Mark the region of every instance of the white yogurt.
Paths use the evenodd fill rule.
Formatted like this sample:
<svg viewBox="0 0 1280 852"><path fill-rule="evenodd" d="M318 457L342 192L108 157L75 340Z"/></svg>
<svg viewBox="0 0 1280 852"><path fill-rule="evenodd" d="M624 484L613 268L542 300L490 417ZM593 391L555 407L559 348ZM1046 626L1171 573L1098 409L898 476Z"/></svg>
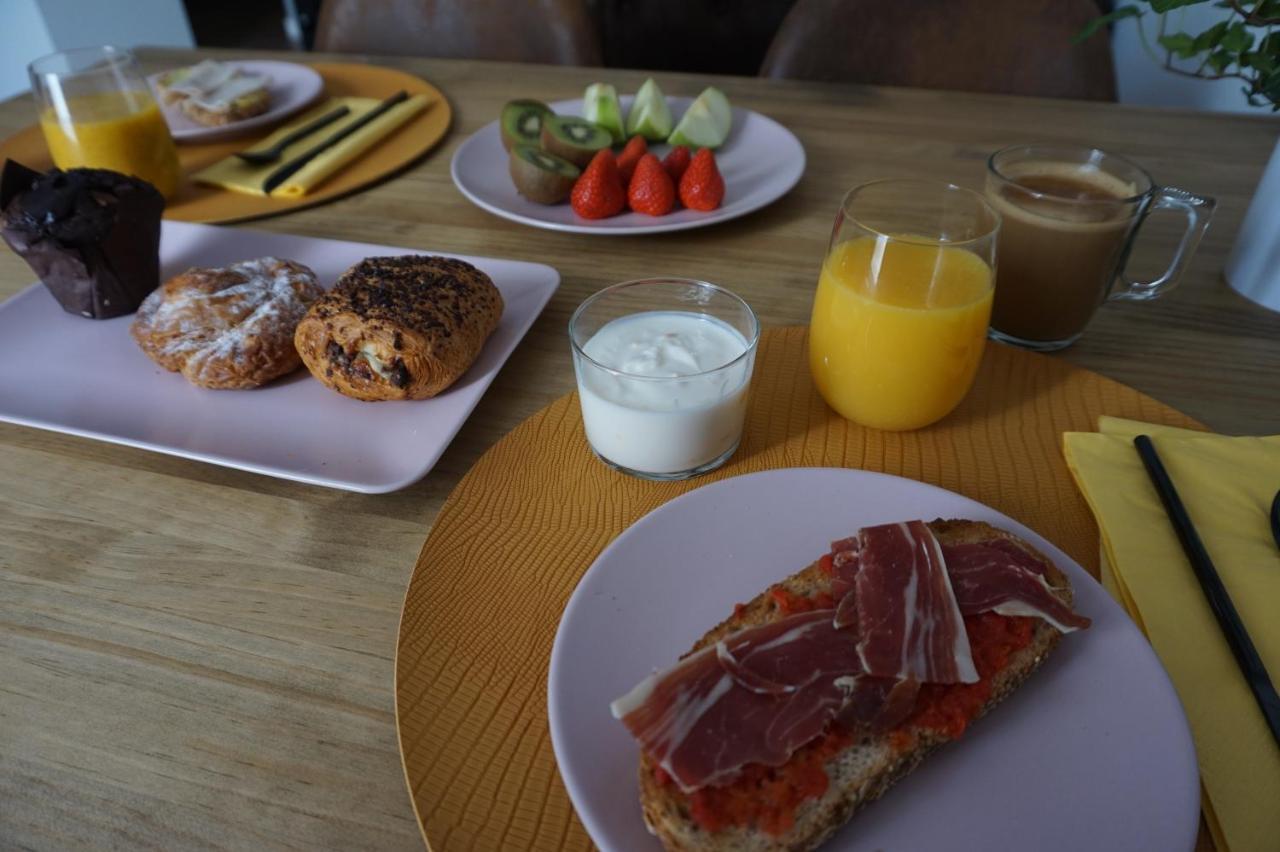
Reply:
<svg viewBox="0 0 1280 852"><path fill-rule="evenodd" d="M642 473L671 474L693 470L733 450L741 437L754 352L745 355L750 345L741 333L723 321L698 313L679 311L652 311L623 316L604 325L581 348L591 361L574 359L587 438L595 451L610 462Z"/></svg>

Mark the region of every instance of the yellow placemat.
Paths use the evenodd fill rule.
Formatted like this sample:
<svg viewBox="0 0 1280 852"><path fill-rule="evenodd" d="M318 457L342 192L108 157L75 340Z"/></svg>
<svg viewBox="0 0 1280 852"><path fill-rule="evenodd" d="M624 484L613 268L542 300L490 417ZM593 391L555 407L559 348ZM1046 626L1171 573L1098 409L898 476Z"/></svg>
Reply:
<svg viewBox="0 0 1280 852"><path fill-rule="evenodd" d="M591 847L556 771L546 714L546 684L550 651L563 607L583 572L612 539L641 516L680 494L722 478L782 467L837 466L885 472L939 485L990 505L1038 531L1097 576L1098 537L1092 516L1071 479L1060 450L1063 431L1090 429L1102 413L1191 428L1195 421L1125 386L1049 357L990 343L974 389L958 409L940 423L913 433L886 433L857 427L830 411L811 384L806 357L807 328L770 329L762 336L743 443L727 466L710 475L682 483L651 483L612 472L594 458L585 441L576 394L561 398L513 430L482 457L449 497L423 547L407 591L400 629L396 667L397 724L408 785L426 839L432 850L584 850Z"/></svg>
<svg viewBox="0 0 1280 852"><path fill-rule="evenodd" d="M173 199L169 200L163 217L180 221L226 223L275 215L328 201L355 192L395 174L428 152L444 137L451 123L452 111L446 98L435 86L410 74L386 67L340 63L316 63L311 66L323 76L327 98L353 97L383 99L403 89L411 96L423 96L428 102L424 108L371 149L310 192L299 197L256 196L203 185L188 180ZM262 134L206 144L182 144L177 146L182 168L187 176L216 164L238 151L246 150L272 131L266 130ZM41 171L53 166L39 127L33 125L0 142L0 162L8 157Z"/></svg>

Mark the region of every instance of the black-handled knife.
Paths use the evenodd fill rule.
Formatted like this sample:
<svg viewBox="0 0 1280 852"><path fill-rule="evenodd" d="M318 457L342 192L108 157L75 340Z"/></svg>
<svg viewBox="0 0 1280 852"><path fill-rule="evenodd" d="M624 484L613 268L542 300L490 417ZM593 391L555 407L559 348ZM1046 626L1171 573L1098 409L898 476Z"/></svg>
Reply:
<svg viewBox="0 0 1280 852"><path fill-rule="evenodd" d="M1272 535L1276 542L1278 548L1280 548L1280 491L1278 491L1272 503L1270 513L1270 520Z"/></svg>
<svg viewBox="0 0 1280 852"><path fill-rule="evenodd" d="M323 141L271 173L263 182L263 190L268 194L309 163L314 158L407 99L407 91L401 90L355 121L349 124Z"/></svg>

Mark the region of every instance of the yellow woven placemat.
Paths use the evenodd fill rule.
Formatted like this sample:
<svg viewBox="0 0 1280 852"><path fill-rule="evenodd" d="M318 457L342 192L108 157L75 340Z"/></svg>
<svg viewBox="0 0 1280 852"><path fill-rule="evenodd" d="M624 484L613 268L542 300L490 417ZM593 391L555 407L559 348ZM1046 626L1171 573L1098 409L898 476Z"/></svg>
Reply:
<svg viewBox="0 0 1280 852"><path fill-rule="evenodd" d="M1065 466L1060 447L1063 431L1093 429L1100 413L1195 428L1195 421L1133 389L1052 358L989 343L974 389L958 409L940 423L912 433L885 433L856 426L827 409L808 376L805 327L773 329L762 335L743 442L730 463L716 473L683 483L653 483L616 474L594 458L585 440L576 395L562 397L520 425L481 458L449 497L424 545L406 593L396 660L397 722L406 777L424 835L431 850L575 850L591 848L556 770L546 713L546 686L550 652L563 607L583 573L608 543L636 519L682 493L722 478L782 467L833 466L879 471L928 482L981 501L1032 527L1097 575L1097 529ZM803 566L778 566L779 577Z"/></svg>

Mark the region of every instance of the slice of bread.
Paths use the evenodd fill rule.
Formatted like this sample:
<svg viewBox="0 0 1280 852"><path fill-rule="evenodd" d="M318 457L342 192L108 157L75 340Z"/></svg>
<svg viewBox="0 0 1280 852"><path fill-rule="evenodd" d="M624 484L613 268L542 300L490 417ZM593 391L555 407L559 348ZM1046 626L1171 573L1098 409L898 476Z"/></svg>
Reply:
<svg viewBox="0 0 1280 852"><path fill-rule="evenodd" d="M251 75L261 79L261 83L233 98L212 104L204 102L189 91L180 89L182 85L195 72L204 65L217 64L207 61L200 65L176 69L161 74L156 77L156 87L163 103L177 108L190 119L205 126L223 126L265 113L270 108L271 100L266 77L259 75Z"/></svg>
<svg viewBox="0 0 1280 852"><path fill-rule="evenodd" d="M737 826L708 833L692 818L690 798L673 783L658 783L651 760L642 752L639 771L642 810L647 825L668 850L690 850L726 852L800 852L818 847L864 806L883 795L895 782L909 774L934 750L950 740L946 735L930 729L913 728L909 746L894 745L904 740L900 728L884 734L866 736L825 762L824 769L831 782L822 797L807 799L797 807L793 829L777 837L751 826ZM974 718L980 718L1017 688L1043 661L1062 635L1045 621L1036 620L1030 643L1010 656L1009 663L993 677L991 697ZM1069 581L1053 562L1014 535L980 522L957 520L935 520L928 525L941 542L954 544L1006 538L1049 565L1048 580L1068 607L1074 600ZM782 617L776 597L767 589L703 636L687 653L692 653L736 631ZM827 590L829 581L817 562L775 585L794 595L805 597Z"/></svg>

